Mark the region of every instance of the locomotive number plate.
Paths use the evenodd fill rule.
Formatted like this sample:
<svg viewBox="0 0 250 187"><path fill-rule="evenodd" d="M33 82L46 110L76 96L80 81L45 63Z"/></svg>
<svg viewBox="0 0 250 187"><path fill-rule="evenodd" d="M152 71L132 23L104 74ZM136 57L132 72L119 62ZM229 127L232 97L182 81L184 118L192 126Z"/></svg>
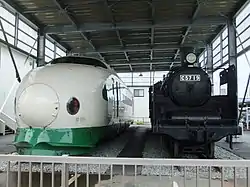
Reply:
<svg viewBox="0 0 250 187"><path fill-rule="evenodd" d="M180 75L180 81L200 81L200 75L198 74L191 74L187 75Z"/></svg>

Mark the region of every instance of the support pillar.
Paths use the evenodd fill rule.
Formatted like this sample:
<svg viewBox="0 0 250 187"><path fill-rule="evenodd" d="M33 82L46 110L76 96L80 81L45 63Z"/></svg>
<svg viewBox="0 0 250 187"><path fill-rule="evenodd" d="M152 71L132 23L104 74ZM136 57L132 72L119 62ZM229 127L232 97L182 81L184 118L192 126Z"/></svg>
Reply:
<svg viewBox="0 0 250 187"><path fill-rule="evenodd" d="M235 111L233 116L232 117L236 119L237 125L239 125L238 104L238 96L237 73L237 55L236 36L236 31L234 27L234 21L233 17L229 17L228 22L227 20L228 34L228 46L229 62L229 66L234 66L234 71L229 75L232 77L228 77L230 84L228 82L228 96L229 96L232 109L232 111ZM228 141L229 139L230 147L232 150L232 143L234 140L231 134L227 139L226 141Z"/></svg>
<svg viewBox="0 0 250 187"><path fill-rule="evenodd" d="M247 103L246 108L246 129L249 130L249 117L248 119L249 111L249 105Z"/></svg>
<svg viewBox="0 0 250 187"><path fill-rule="evenodd" d="M54 44L54 60L56 57L57 50L56 52L57 49L57 46L56 42L52 43Z"/></svg>
<svg viewBox="0 0 250 187"><path fill-rule="evenodd" d="M234 26L234 19L232 18L230 19L229 19L227 23L228 29L228 44L229 62L229 66L234 65L235 69L233 77L235 77L235 80L232 80L231 84L228 85L228 91L229 97L233 98L232 99L232 102L234 102L234 106L237 112L236 111L237 118L238 120L238 87L237 82L238 84L237 77L237 54L236 35L236 29Z"/></svg>
<svg viewBox="0 0 250 187"><path fill-rule="evenodd" d="M43 66L45 63L45 37L46 39L45 34L43 31L43 29L39 29L38 36L38 43L37 47L38 45L37 54L37 67Z"/></svg>
<svg viewBox="0 0 250 187"><path fill-rule="evenodd" d="M131 72L131 81L132 87L134 85L133 72Z"/></svg>
<svg viewBox="0 0 250 187"><path fill-rule="evenodd" d="M212 44L210 43L211 44L207 44L206 48L207 52L207 57L206 66L207 72L209 76L211 79L212 81L213 79L213 55L212 48Z"/></svg>
<svg viewBox="0 0 250 187"><path fill-rule="evenodd" d="M152 71L150 69L150 84L149 84L151 87L152 83Z"/></svg>
<svg viewBox="0 0 250 187"><path fill-rule="evenodd" d="M18 42L18 34L19 20L19 15L17 12L15 15L15 25L14 40L14 46L17 46Z"/></svg>
<svg viewBox="0 0 250 187"><path fill-rule="evenodd" d="M150 87L152 84L152 66L153 66L151 62L150 67Z"/></svg>
<svg viewBox="0 0 250 187"><path fill-rule="evenodd" d="M212 44L210 43L211 44L207 44L206 48L207 54L207 58L205 62L206 62L206 69L212 83L212 85L214 85L213 72L213 57ZM212 86L212 96L214 93L214 86Z"/></svg>
<svg viewBox="0 0 250 187"><path fill-rule="evenodd" d="M235 30L233 22L234 22L233 19L229 19L227 24L228 28L228 45L229 51L228 49L229 57L229 65L235 65L236 68L237 66L237 53L236 36L236 30Z"/></svg>

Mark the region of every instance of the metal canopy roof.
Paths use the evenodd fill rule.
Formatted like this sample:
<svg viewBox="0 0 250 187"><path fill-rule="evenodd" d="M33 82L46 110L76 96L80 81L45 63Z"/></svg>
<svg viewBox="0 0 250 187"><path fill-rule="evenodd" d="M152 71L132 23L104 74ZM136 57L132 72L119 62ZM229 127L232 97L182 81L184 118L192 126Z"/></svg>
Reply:
<svg viewBox="0 0 250 187"><path fill-rule="evenodd" d="M180 62L179 51L179 46L193 46L199 54L208 42L210 42L227 23L227 17L235 14L247 0L147 0L66 0L8 0L7 2L15 8L21 13L40 27L47 33L55 38L72 53L78 53L98 57L104 60L118 72L160 70L168 70L172 63L177 64Z"/></svg>

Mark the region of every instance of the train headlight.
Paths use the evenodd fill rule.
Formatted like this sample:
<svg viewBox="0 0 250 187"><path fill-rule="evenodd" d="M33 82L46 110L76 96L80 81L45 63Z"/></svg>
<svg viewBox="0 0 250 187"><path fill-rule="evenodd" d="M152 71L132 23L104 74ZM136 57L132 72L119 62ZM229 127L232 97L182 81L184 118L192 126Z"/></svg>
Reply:
<svg viewBox="0 0 250 187"><path fill-rule="evenodd" d="M80 106L80 102L74 97L70 98L70 99L67 103L67 110L69 114L73 115L77 114L78 110L79 112Z"/></svg>
<svg viewBox="0 0 250 187"><path fill-rule="evenodd" d="M187 62L192 64L195 63L197 58L195 54L193 53L189 53L186 57Z"/></svg>

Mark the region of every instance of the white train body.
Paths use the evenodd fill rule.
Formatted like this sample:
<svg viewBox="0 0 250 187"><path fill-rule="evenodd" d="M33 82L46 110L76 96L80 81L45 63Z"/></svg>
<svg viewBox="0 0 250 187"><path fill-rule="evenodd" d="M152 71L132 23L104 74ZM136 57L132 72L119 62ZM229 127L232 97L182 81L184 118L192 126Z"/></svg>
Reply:
<svg viewBox="0 0 250 187"><path fill-rule="evenodd" d="M113 71L109 67L105 68L99 66L101 62L94 59L79 57L64 57L63 59L67 63L56 63L37 68L28 73L22 81L16 93L15 106L15 110L18 129L15 140L15 144L20 154L44 154L48 155L73 154L80 154L79 148L94 147L95 145L106 137L114 136L128 127L132 120L133 116L133 96L131 92ZM87 63L96 63L96 67ZM81 63L73 63L74 60ZM79 149L72 150L72 147Z"/></svg>

